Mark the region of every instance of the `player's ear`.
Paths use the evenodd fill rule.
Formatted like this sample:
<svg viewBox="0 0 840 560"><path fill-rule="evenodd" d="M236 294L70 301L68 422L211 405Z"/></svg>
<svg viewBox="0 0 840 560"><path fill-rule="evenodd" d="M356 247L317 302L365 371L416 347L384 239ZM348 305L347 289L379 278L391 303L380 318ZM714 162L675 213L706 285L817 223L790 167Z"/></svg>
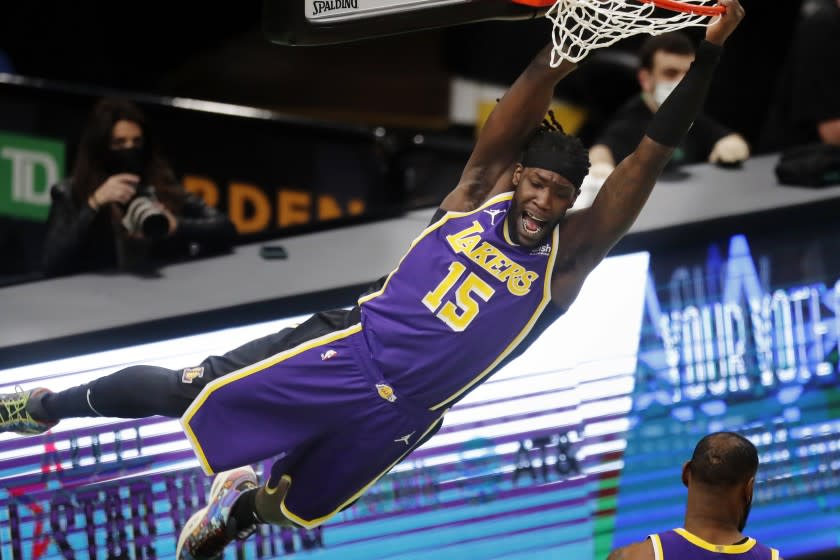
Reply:
<svg viewBox="0 0 840 560"><path fill-rule="evenodd" d="M515 168L512 178L512 183L514 186L518 186L521 179L522 172L524 169L522 165L518 163Z"/></svg>
<svg viewBox="0 0 840 560"><path fill-rule="evenodd" d="M691 461L689 460L684 463L682 470L682 476L681 476L684 486L688 488L690 479L690 467Z"/></svg>

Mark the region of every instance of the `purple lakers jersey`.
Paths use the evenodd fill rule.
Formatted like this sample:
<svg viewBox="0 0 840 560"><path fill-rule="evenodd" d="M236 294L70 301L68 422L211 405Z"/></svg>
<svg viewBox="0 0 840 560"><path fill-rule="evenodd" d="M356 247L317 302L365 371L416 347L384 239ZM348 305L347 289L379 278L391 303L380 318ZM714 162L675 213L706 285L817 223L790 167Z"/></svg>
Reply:
<svg viewBox="0 0 840 560"><path fill-rule="evenodd" d="M760 544L754 538L748 538L744 543L729 545L718 545L710 543L681 528L650 536L656 560L778 560L779 556L778 550Z"/></svg>
<svg viewBox="0 0 840 560"><path fill-rule="evenodd" d="M522 342L550 300L551 277L557 249L558 230L549 231L542 245L526 248L513 243L506 221L513 194L507 193L492 198L476 210L464 213L450 212L424 230L379 290L360 298L362 326L374 362L386 379L417 402L434 410L445 406L467 393L488 375Z"/></svg>

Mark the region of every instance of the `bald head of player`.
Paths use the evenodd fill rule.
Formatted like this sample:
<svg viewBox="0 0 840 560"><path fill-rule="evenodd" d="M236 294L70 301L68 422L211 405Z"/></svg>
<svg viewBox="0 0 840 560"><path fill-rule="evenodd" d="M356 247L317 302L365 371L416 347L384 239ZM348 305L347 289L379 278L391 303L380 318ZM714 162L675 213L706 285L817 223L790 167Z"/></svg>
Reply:
<svg viewBox="0 0 840 560"><path fill-rule="evenodd" d="M682 480L688 491L685 524L686 529L712 542L725 542L729 539L740 539L748 518L752 501L755 478L758 467L758 455L755 446L740 434L729 432L718 432L706 436L698 442L691 459L683 465Z"/></svg>
<svg viewBox="0 0 840 560"><path fill-rule="evenodd" d="M527 143L521 163L516 166L512 179L515 192L508 218L508 229L521 246L534 247L541 243L573 205L580 191L580 186L589 169L588 152L577 138L556 130L542 128L537 130Z"/></svg>

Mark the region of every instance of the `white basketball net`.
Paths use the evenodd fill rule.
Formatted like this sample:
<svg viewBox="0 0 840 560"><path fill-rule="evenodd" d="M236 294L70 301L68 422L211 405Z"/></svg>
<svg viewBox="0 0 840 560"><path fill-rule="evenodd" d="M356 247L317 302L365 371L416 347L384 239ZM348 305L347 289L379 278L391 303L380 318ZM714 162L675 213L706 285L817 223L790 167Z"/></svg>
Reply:
<svg viewBox="0 0 840 560"><path fill-rule="evenodd" d="M592 50L609 46L626 37L642 33L656 35L692 26L705 26L711 21L709 16L659 9L654 4L637 0L557 0L545 16L553 22L552 38L554 45L551 62L551 67L556 67L564 60L579 62ZM683 3L696 6L714 4L708 0L682 0Z"/></svg>

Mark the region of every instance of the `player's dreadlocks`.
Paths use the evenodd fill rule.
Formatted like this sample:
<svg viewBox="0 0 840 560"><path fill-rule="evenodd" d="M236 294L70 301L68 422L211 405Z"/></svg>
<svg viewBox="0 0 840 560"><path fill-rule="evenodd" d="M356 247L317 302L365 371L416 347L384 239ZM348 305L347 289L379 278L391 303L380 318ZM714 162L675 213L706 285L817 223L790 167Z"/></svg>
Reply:
<svg viewBox="0 0 840 560"><path fill-rule="evenodd" d="M549 110L538 129L534 132L526 144L521 163L524 167L535 167L553 171L566 178L579 188L590 167L588 152L578 138L564 133L562 126L557 119L553 111Z"/></svg>
<svg viewBox="0 0 840 560"><path fill-rule="evenodd" d="M541 128L548 131L556 131L564 134L563 128L552 109L549 109L546 116L541 123Z"/></svg>

